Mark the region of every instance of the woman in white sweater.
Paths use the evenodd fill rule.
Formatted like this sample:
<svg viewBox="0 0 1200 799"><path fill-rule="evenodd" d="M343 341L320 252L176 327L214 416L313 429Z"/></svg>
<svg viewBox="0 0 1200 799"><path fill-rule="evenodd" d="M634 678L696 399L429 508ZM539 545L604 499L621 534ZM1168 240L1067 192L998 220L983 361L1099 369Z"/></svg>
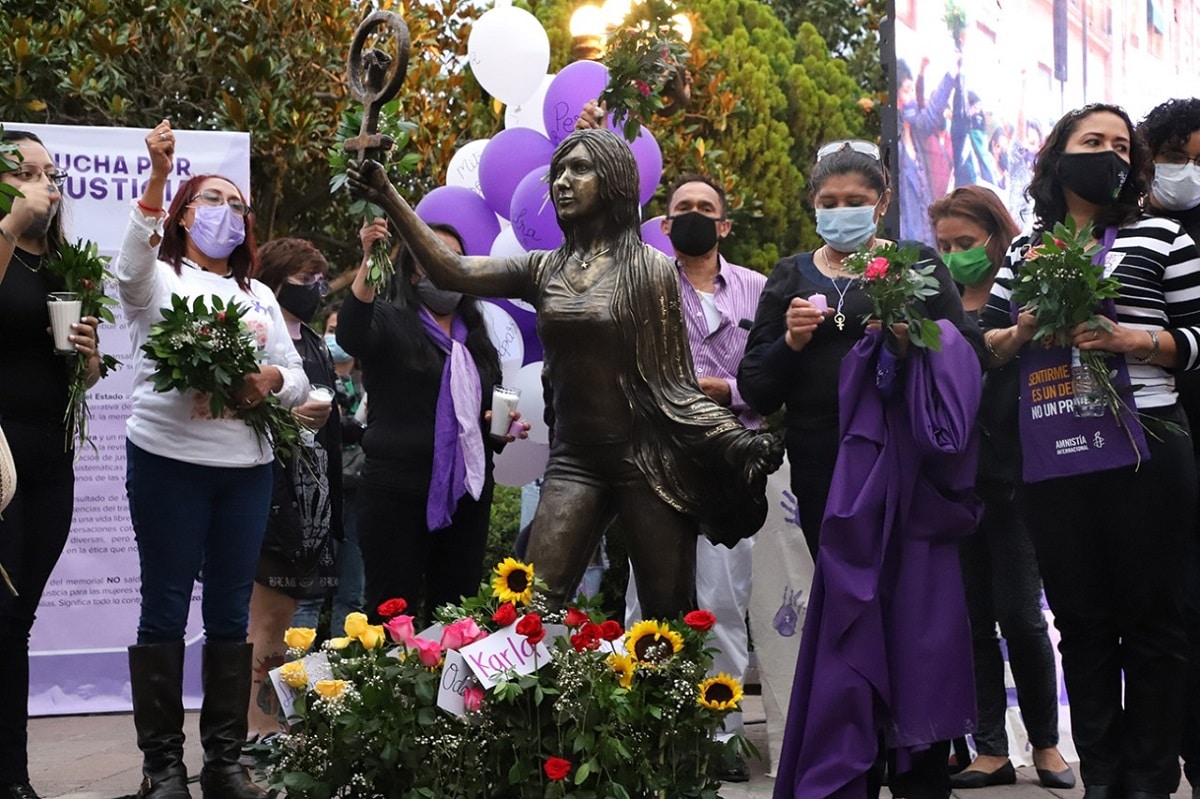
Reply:
<svg viewBox="0 0 1200 799"><path fill-rule="evenodd" d="M289 408L304 400L309 384L273 292L250 277L256 259L249 207L238 188L224 177L197 175L179 186L168 210L163 211L164 189L172 171L175 140L166 120L146 137L152 172L141 199L136 203L115 270L134 348L133 412L127 423L127 489L141 567L141 611L136 645L128 648L137 740L144 757L141 797L185 799L188 795L183 753L182 685L185 625L196 575L203 583L204 647L202 673L204 696L199 728L204 750L201 786L205 799L254 799L265 796L237 761L245 739L252 650L246 641L249 600L270 503L272 447L239 418L211 418L206 398L195 392L155 392L150 377L155 365L140 349L174 295L233 301L246 308L245 321L256 334L261 353L259 372L245 375L245 388L236 400L249 408L272 394Z"/></svg>

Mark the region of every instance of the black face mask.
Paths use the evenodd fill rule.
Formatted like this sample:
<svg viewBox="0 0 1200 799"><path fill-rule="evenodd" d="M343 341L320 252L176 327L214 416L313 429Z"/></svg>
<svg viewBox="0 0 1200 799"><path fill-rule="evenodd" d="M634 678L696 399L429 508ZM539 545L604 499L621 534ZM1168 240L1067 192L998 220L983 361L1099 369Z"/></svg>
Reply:
<svg viewBox="0 0 1200 799"><path fill-rule="evenodd" d="M452 313L460 304L463 294L459 292L438 289L427 275L422 275L415 287L416 293L420 299L434 314L442 316Z"/></svg>
<svg viewBox="0 0 1200 799"><path fill-rule="evenodd" d="M278 294L278 299L280 306L305 324L311 322L321 301L320 286L316 284L308 286L284 283Z"/></svg>
<svg viewBox="0 0 1200 799"><path fill-rule="evenodd" d="M1112 150L1092 153L1064 153L1061 157L1057 169L1059 179L1063 185L1084 200L1097 205L1110 205L1114 203L1129 174L1130 168L1129 164Z"/></svg>
<svg viewBox="0 0 1200 799"><path fill-rule="evenodd" d="M696 211L691 211L668 218L672 221L669 236L673 248L684 255L697 256L708 254L718 243L717 224L718 220Z"/></svg>

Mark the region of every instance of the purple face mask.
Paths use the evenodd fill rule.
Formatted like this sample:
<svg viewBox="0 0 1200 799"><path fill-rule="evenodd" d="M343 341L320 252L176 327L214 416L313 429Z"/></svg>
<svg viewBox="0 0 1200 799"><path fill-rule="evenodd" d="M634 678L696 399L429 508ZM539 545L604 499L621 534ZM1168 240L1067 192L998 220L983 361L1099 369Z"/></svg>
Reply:
<svg viewBox="0 0 1200 799"><path fill-rule="evenodd" d="M245 224L242 217L232 212L228 205L211 206L198 204L195 208L194 222L188 232L191 240L199 250L209 257L216 259L225 259L245 240Z"/></svg>

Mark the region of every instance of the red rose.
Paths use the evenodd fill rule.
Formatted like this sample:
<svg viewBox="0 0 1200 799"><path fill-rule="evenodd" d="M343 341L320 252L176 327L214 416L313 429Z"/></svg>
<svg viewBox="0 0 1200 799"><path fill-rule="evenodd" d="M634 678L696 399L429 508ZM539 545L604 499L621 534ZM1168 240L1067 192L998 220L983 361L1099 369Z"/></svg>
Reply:
<svg viewBox="0 0 1200 799"><path fill-rule="evenodd" d="M716 622L716 618L709 610L695 610L685 615L684 620L685 624L698 631L703 632L710 630Z"/></svg>
<svg viewBox="0 0 1200 799"><path fill-rule="evenodd" d="M1065 243L1063 240L1056 238L1053 239L1055 245L1061 248L1065 248Z"/></svg>
<svg viewBox="0 0 1200 799"><path fill-rule="evenodd" d="M594 650L599 649L599 635L600 627L591 622L587 622L582 627L579 633L570 637L570 642L577 652L585 649Z"/></svg>
<svg viewBox="0 0 1200 799"><path fill-rule="evenodd" d="M493 615L492 620L502 627L506 627L512 624L517 619L517 613L514 605L510 602L506 602L501 605Z"/></svg>
<svg viewBox="0 0 1200 799"><path fill-rule="evenodd" d="M599 632L600 638L606 641L614 641L621 637L624 631L620 623L614 620L607 620L600 625Z"/></svg>
<svg viewBox="0 0 1200 799"><path fill-rule="evenodd" d="M589 637L581 633L571 635L569 639L572 646L576 651L582 651L589 648L592 641Z"/></svg>
<svg viewBox="0 0 1200 799"><path fill-rule="evenodd" d="M544 771L549 780L558 781L565 779L569 774L571 767L571 762L562 758L554 757L549 757L544 764Z"/></svg>
<svg viewBox="0 0 1200 799"><path fill-rule="evenodd" d="M590 621L588 615L575 608L569 608L564 619L564 624L570 628L578 628Z"/></svg>
<svg viewBox="0 0 1200 799"><path fill-rule="evenodd" d="M580 632L590 638L598 640L600 636L600 627L594 623L589 621L581 628Z"/></svg>
<svg viewBox="0 0 1200 799"><path fill-rule="evenodd" d="M544 632L542 622L540 616L534 612L526 615L517 623L516 632L521 635L531 639L535 635L540 633L544 637ZM537 638L540 642L541 637ZM536 641L531 642L536 643Z"/></svg>
<svg viewBox="0 0 1200 799"><path fill-rule="evenodd" d="M404 612L407 607L407 602L402 598L392 598L381 603L377 608L377 612L382 618L389 619Z"/></svg>
<svg viewBox="0 0 1200 799"><path fill-rule="evenodd" d="M526 636L526 639L530 644L535 646L543 640L546 634L544 629L540 628L534 633Z"/></svg>

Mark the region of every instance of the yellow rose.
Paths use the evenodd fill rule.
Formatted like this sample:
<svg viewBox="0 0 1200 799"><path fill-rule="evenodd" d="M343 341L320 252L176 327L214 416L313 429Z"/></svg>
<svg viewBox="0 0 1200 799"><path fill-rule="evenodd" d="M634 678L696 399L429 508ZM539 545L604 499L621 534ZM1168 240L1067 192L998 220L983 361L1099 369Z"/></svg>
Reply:
<svg viewBox="0 0 1200 799"><path fill-rule="evenodd" d="M326 648L334 650L341 650L346 648L354 639L347 637L337 637L326 640Z"/></svg>
<svg viewBox="0 0 1200 799"><path fill-rule="evenodd" d="M284 663L280 668L280 675L285 684L294 689L300 689L306 687L308 680L308 676L303 662L299 660Z"/></svg>
<svg viewBox="0 0 1200 799"><path fill-rule="evenodd" d="M360 612L354 612L347 615L344 625L344 630L347 636L351 638L359 638L368 626L368 620L366 615Z"/></svg>
<svg viewBox="0 0 1200 799"><path fill-rule="evenodd" d="M289 628L284 635L285 644L291 649L302 651L307 651L312 645L316 637L316 630L309 628Z"/></svg>
<svg viewBox="0 0 1200 799"><path fill-rule="evenodd" d="M346 681L335 679L317 681L314 686L316 693L326 699L333 699L339 697L346 689L347 685Z"/></svg>
<svg viewBox="0 0 1200 799"><path fill-rule="evenodd" d="M374 625L367 628L357 637L361 644L368 650L382 646L386 642L386 637L382 625Z"/></svg>

